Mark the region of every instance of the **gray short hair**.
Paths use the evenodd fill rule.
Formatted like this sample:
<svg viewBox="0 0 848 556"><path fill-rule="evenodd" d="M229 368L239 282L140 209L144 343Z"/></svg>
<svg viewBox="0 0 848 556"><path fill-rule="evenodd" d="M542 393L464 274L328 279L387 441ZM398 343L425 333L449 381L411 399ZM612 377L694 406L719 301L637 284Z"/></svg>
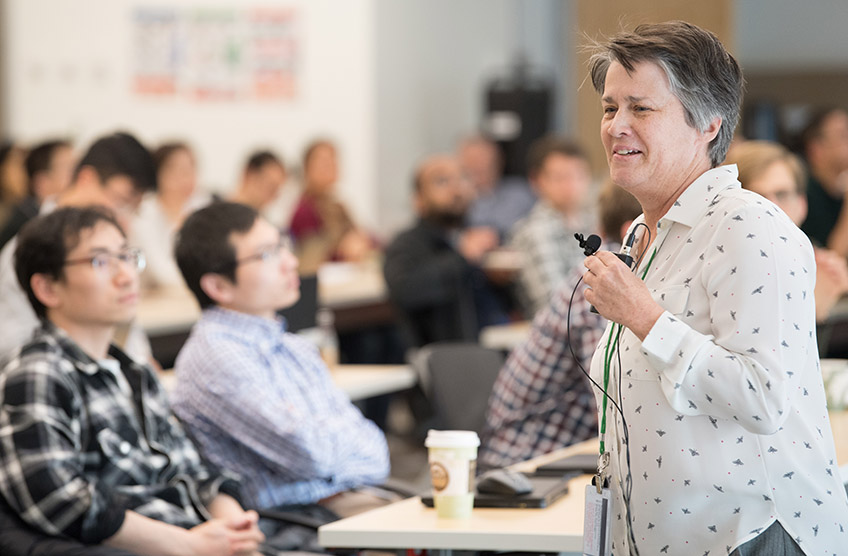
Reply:
<svg viewBox="0 0 848 556"><path fill-rule="evenodd" d="M595 90L603 94L607 71L613 61L620 63L628 72L632 72L637 63L646 61L656 63L665 73L669 81L671 91L680 101L684 108L688 124L701 132L705 131L712 119L717 116L722 118L721 127L715 139L710 143L708 152L713 168L722 163L727 153L738 121L744 86L744 80L739 65L713 33L681 20L662 23L638 25L633 32L622 32L612 37L605 43L595 43L589 62L591 78Z"/></svg>

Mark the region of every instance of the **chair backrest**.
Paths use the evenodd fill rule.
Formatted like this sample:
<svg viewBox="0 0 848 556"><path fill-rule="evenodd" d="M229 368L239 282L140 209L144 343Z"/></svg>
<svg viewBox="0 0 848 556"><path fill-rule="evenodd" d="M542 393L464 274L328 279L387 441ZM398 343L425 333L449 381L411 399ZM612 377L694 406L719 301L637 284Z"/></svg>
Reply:
<svg viewBox="0 0 848 556"><path fill-rule="evenodd" d="M316 316L318 309L318 284L317 275L308 275L300 276L300 298L296 303L289 307L279 311L280 315L286 318L288 324L287 329L290 332L296 332L303 329L312 328L316 326Z"/></svg>
<svg viewBox="0 0 848 556"><path fill-rule="evenodd" d="M472 430L480 434L484 427L488 401L496 378L504 362L504 355L499 351L483 347L475 343L464 343L447 342L430 344L422 348L417 356L418 368L425 371L427 376L422 378L422 383L426 393L430 399L436 414L436 427L445 430Z"/></svg>

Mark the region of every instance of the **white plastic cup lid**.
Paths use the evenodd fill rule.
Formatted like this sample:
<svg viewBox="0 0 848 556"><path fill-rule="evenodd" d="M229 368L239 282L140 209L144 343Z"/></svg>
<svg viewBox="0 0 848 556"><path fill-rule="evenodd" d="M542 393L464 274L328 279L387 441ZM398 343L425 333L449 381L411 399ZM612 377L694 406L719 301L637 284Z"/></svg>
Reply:
<svg viewBox="0 0 848 556"><path fill-rule="evenodd" d="M434 430L430 429L425 442L425 447L431 448L461 448L478 447L480 444L480 440L476 432L472 431L449 430L445 431Z"/></svg>

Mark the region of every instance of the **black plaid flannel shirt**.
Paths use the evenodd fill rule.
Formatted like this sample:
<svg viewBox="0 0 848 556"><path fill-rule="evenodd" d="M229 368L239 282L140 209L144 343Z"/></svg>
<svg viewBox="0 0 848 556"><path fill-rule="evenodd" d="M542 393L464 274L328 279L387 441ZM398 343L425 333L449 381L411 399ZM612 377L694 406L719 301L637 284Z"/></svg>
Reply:
<svg viewBox="0 0 848 556"><path fill-rule="evenodd" d="M238 497L238 484L233 477L218 473L203 461L171 412L161 385L150 367L136 363L112 345L109 355L118 360L132 390L132 399L120 387L114 375L86 355L63 331L45 322L30 342L15 352L0 371L0 493L25 522L48 534L72 537L87 543L98 543L118 532L127 509L151 518L188 528L210 517L205 507L219 492Z"/></svg>

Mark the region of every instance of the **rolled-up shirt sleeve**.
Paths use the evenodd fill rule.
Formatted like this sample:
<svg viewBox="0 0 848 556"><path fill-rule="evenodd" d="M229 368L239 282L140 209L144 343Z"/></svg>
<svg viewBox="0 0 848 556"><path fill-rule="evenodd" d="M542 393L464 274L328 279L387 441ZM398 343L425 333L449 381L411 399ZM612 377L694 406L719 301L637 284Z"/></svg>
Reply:
<svg viewBox="0 0 848 556"><path fill-rule="evenodd" d="M773 433L782 425L799 391L799 378L811 351L815 350L813 289L815 282L815 265L811 245L799 234L786 234L767 207L756 207L729 213L718 225L708 246L692 255L703 261L700 274L688 286L703 289L708 300L708 326L698 330L686 320L698 318L698 308L690 307L676 315L667 309L641 344L642 352L659 375L664 395L675 410L684 415L710 415L734 420L750 431L761 434Z"/></svg>

